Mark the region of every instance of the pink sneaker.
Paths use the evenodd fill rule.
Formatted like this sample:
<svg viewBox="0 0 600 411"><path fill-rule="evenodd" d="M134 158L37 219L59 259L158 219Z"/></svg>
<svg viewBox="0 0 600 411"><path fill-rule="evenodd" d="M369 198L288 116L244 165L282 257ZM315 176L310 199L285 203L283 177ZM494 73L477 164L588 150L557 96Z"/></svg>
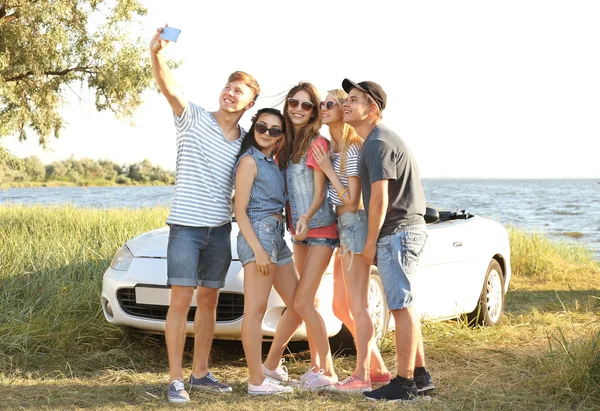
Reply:
<svg viewBox="0 0 600 411"><path fill-rule="evenodd" d="M362 381L358 379L353 375L335 384L331 387L331 391L341 392L346 393L358 393L367 392L372 390L371 382L370 380Z"/></svg>
<svg viewBox="0 0 600 411"><path fill-rule="evenodd" d="M391 373L389 372L388 372L384 374L379 374L373 373L371 370L370 375L370 377L371 383L376 384L387 384L391 381L392 377Z"/></svg>
<svg viewBox="0 0 600 411"><path fill-rule="evenodd" d="M324 371L322 369L317 373L312 375L307 377L307 378L302 385L302 389L313 391L317 391L327 389L332 385L336 383L337 378L335 377L332 379L324 375Z"/></svg>

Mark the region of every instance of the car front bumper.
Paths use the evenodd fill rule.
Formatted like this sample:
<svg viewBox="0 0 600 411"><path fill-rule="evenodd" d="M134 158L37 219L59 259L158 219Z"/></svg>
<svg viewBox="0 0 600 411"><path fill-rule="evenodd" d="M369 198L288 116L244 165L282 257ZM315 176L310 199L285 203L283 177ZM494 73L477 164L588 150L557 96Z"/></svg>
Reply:
<svg viewBox="0 0 600 411"><path fill-rule="evenodd" d="M166 285L166 258L134 258L127 271L118 271L108 267L104 275L101 299L104 316L109 323L117 326L130 327L153 333L165 333L165 321L170 299L170 290ZM240 340L243 314L243 269L239 261L232 261L226 280L225 286L220 292L214 338ZM318 295L321 305L320 311L326 323L328 335L336 335L342 325L333 315L331 310L332 288L332 275L325 275ZM267 309L262 324L262 331L265 341L273 338L278 322L286 308L283 301L276 291L272 290L268 300ZM190 336L194 335L193 322L196 300L194 296L185 331ZM303 322L291 339L294 340L307 340L306 330Z"/></svg>

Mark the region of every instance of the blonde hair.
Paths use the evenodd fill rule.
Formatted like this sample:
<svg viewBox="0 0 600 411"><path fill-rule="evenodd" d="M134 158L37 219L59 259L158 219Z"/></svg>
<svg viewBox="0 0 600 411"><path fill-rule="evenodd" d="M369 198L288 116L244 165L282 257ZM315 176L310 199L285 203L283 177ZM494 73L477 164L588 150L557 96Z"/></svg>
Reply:
<svg viewBox="0 0 600 411"><path fill-rule="evenodd" d="M331 140L332 148L334 152L341 152L340 175L346 176L347 153L349 148L353 145L357 145L361 149L363 145L363 139L358 135L353 127L348 124L343 123L341 140L337 141L332 137ZM328 94L332 96L338 103L341 108L347 97L347 93L341 89L328 90Z"/></svg>

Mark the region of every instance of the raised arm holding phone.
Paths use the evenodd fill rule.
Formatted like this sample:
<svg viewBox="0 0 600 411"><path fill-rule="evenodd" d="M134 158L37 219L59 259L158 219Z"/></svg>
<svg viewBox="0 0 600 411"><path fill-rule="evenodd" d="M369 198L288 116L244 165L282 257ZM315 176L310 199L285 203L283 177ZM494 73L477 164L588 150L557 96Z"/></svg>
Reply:
<svg viewBox="0 0 600 411"><path fill-rule="evenodd" d="M253 76L241 71L236 71L230 75L219 97L219 108L213 113L186 99L178 88L174 78L164 59L163 51L171 41L161 38L164 28L159 28L150 41L150 52L154 76L160 90L167 100L174 114L177 151L175 192L167 222L170 228L167 252L167 284L171 289L171 298L166 320L165 333L169 362L170 376L168 392L168 402L183 403L190 401L185 387L182 366L182 362L186 333L188 313L195 288L197 307L194 323L195 341L193 363L189 383L193 388L217 392L232 392L231 386L218 381L209 371L208 360L214 332L219 289L223 287L231 259L231 235L233 171L241 145L246 133L238 124L244 113L252 107L261 89Z"/></svg>

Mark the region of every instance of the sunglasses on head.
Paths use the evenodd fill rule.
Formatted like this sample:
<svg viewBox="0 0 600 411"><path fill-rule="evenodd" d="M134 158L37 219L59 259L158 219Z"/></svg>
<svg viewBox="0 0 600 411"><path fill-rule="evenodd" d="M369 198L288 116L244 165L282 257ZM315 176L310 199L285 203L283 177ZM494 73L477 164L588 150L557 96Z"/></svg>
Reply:
<svg viewBox="0 0 600 411"><path fill-rule="evenodd" d="M256 125L255 123L255 131L259 133L260 134L265 134L268 132L268 136L275 138L280 136L283 132L280 128L273 127L271 128L267 128L266 124L261 123L257 123Z"/></svg>
<svg viewBox="0 0 600 411"><path fill-rule="evenodd" d="M331 101L325 102L324 101L320 103L320 105L321 109L325 109L330 110L338 103L336 102Z"/></svg>
<svg viewBox="0 0 600 411"><path fill-rule="evenodd" d="M300 101L294 98L288 98L288 106L293 109L297 108L300 104L303 111L310 111L313 109L314 105L311 101L304 101L300 103Z"/></svg>

